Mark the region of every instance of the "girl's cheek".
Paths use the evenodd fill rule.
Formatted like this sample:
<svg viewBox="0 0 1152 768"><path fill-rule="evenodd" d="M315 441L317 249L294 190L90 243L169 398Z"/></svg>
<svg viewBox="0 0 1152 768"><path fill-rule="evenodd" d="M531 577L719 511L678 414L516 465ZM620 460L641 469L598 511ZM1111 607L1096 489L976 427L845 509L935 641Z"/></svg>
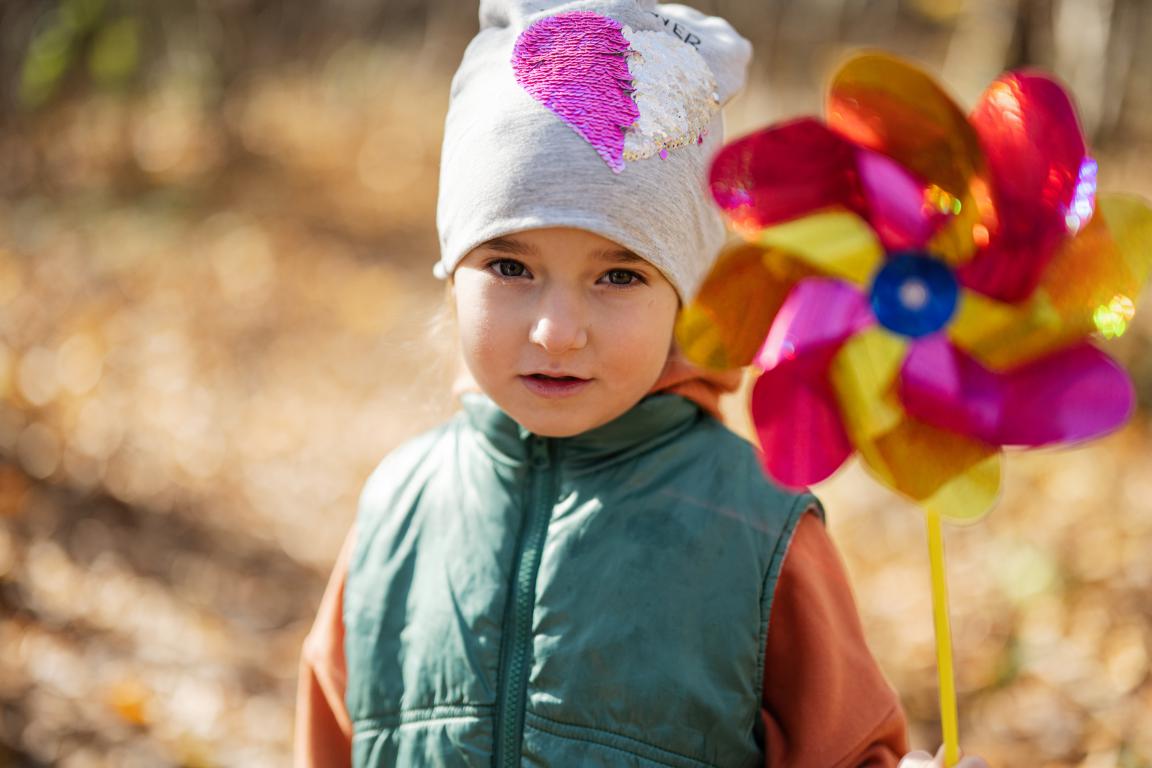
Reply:
<svg viewBox="0 0 1152 768"><path fill-rule="evenodd" d="M478 352L490 355L510 345L514 345L518 339L517 328L519 324L517 308L515 304L508 302L478 300L467 308L467 312L460 315L460 329L461 336L469 339L470 345Z"/></svg>

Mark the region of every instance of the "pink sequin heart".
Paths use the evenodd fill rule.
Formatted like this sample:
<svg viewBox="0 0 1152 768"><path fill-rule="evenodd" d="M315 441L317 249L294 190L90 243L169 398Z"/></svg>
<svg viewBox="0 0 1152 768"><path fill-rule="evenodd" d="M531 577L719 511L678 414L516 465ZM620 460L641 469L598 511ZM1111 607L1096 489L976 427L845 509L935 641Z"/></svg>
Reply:
<svg viewBox="0 0 1152 768"><path fill-rule="evenodd" d="M619 174L624 168L625 132L641 115L632 97L632 78L626 57L630 47L619 22L591 11L575 11L541 19L523 31L514 46L512 65L517 82L535 99L556 114L592 145L613 171Z"/></svg>

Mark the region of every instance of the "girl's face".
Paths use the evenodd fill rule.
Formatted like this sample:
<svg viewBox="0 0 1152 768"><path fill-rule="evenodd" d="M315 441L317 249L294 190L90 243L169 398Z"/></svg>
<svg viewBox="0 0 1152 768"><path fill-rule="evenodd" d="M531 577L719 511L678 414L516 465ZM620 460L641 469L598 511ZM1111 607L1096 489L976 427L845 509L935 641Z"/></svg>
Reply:
<svg viewBox="0 0 1152 768"><path fill-rule="evenodd" d="M573 228L543 228L497 237L470 251L454 272L454 294L463 358L480 387L502 409L526 429L540 435L558 437L572 436L609 422L635 405L657 381L671 350L678 299L675 289L655 267L612 241L587 231Z"/></svg>

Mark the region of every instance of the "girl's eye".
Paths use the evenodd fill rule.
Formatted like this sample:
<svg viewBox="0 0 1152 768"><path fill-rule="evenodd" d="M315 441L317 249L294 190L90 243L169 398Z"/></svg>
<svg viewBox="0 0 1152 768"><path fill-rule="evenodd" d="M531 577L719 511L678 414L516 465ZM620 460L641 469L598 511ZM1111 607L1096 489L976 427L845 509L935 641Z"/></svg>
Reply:
<svg viewBox="0 0 1152 768"><path fill-rule="evenodd" d="M609 271L606 275L607 281L611 284L625 286L643 282L641 276L635 272L623 269L615 269Z"/></svg>
<svg viewBox="0 0 1152 768"><path fill-rule="evenodd" d="M524 263L509 259L500 259L493 263L501 277L521 277L527 272Z"/></svg>

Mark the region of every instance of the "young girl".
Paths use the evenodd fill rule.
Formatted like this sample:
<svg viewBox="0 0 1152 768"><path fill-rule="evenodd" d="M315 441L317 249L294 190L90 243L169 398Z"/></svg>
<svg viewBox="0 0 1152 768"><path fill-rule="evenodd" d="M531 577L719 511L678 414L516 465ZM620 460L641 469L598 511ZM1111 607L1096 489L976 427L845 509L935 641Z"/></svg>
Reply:
<svg viewBox="0 0 1152 768"><path fill-rule="evenodd" d="M452 85L442 156L438 218L442 254L436 273L449 280L465 374L457 417L393 451L371 475L302 656L296 747L296 766L892 766L905 753L905 715L865 644L844 572L812 495L785 493L764 477L752 447L719 422L718 396L734 389L739 374L705 375L677 355L672 333L678 307L690 298L724 240L723 226L704 189L708 162L721 140L720 107L742 87L751 47L724 20L644 0L483 0L480 32L469 46Z"/></svg>

